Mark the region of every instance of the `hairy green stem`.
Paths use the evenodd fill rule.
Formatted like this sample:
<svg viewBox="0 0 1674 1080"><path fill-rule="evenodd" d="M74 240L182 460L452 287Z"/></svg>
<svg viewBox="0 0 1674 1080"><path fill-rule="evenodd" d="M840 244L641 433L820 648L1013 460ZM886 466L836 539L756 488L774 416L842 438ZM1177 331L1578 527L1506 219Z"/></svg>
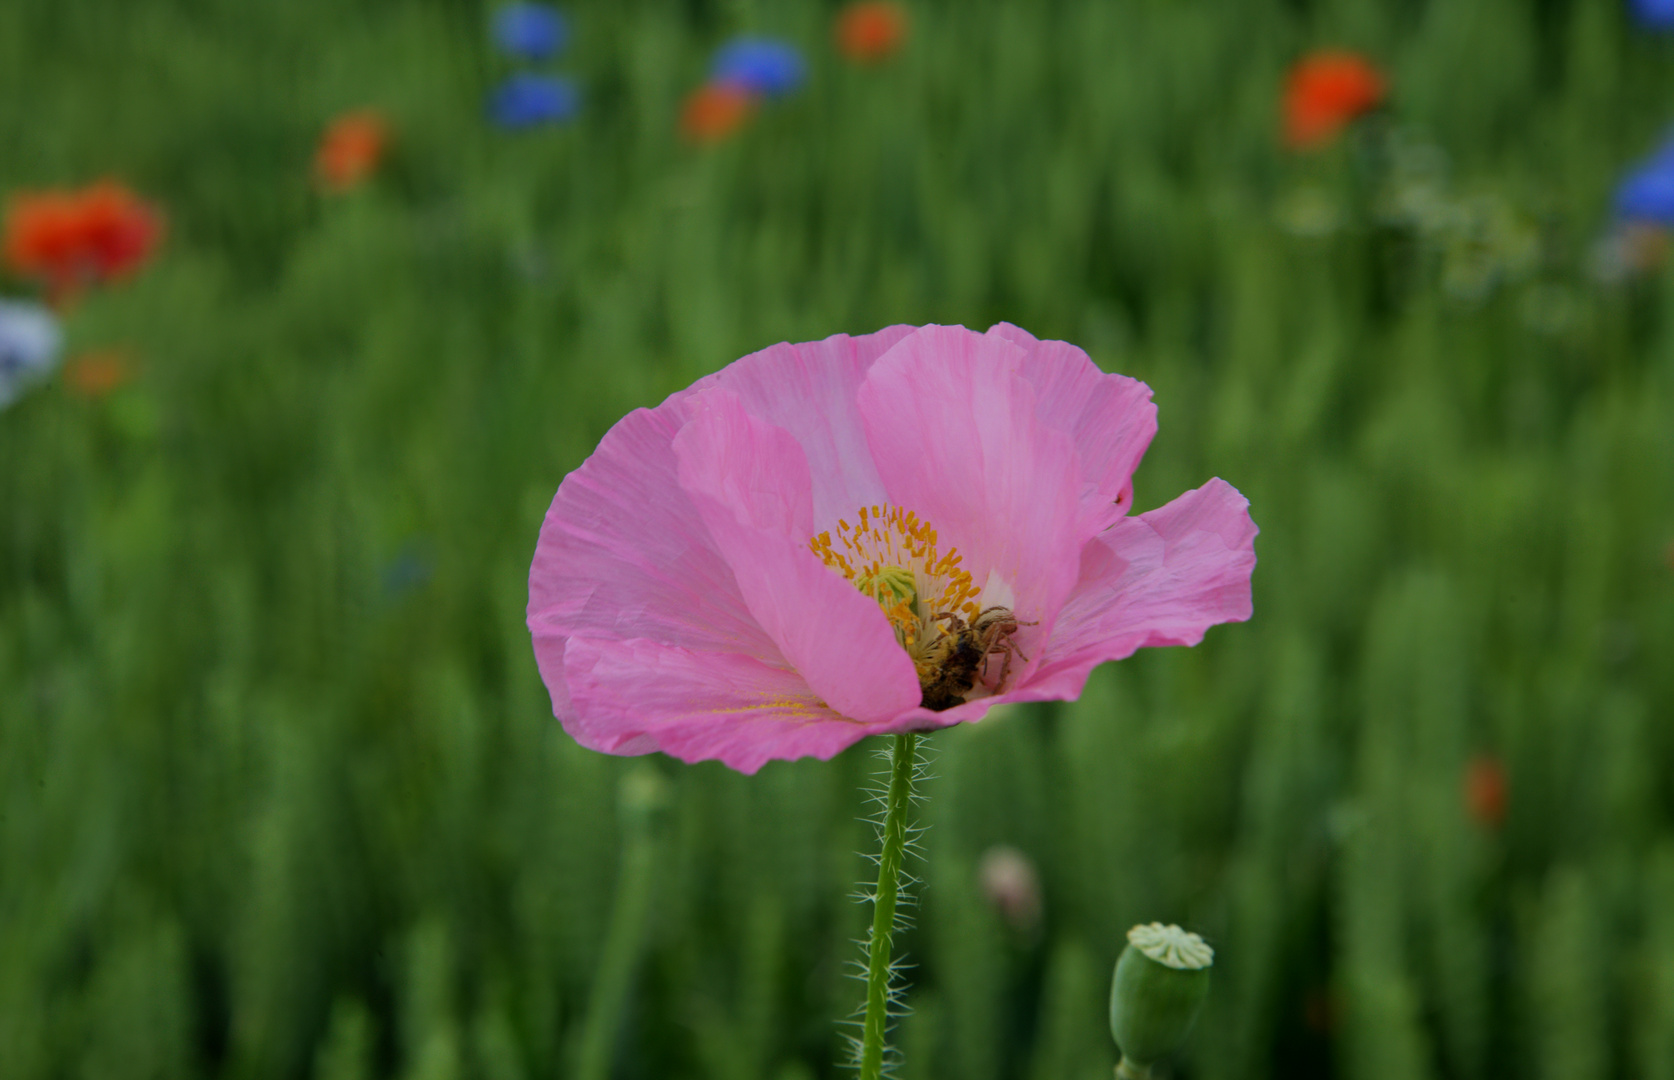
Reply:
<svg viewBox="0 0 1674 1080"><path fill-rule="evenodd" d="M917 734L909 731L895 736L892 750L891 769L882 830L882 845L868 953L867 993L859 1080L880 1080L887 1030L892 946L898 897L900 873L906 845L908 809L911 801Z"/></svg>

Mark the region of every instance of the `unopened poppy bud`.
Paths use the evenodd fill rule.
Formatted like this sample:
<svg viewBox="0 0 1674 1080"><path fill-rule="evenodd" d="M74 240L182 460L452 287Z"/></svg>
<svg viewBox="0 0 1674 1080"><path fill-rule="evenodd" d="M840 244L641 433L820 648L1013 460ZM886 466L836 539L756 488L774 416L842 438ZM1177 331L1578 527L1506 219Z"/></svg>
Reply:
<svg viewBox="0 0 1674 1080"><path fill-rule="evenodd" d="M1214 951L1200 937L1175 925L1151 924L1136 926L1127 933L1129 942L1115 966L1110 1003L1111 1032L1123 1056L1115 1074L1119 1080L1149 1080L1153 1065L1171 1055L1182 1045L1206 997Z"/></svg>
<svg viewBox="0 0 1674 1080"><path fill-rule="evenodd" d="M1034 864L1026 854L1011 846L997 845L985 851L980 864L979 877L984 895L1013 929L1024 934L1033 934L1040 922L1042 905L1039 878Z"/></svg>

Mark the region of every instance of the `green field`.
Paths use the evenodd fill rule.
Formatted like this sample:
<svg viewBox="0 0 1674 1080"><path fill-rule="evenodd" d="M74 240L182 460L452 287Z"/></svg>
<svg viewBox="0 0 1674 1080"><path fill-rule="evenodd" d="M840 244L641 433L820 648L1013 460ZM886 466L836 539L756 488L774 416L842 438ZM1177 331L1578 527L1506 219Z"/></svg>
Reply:
<svg viewBox="0 0 1674 1080"><path fill-rule="evenodd" d="M1136 480L1142 510L1218 474L1247 494L1260 530L1253 620L1099 670L1080 702L1031 707L932 737L923 898L910 934L904 1080L1100 1080L1116 1061L1103 1016L1111 967L1132 923L1181 922L1216 946L1215 983L1180 1078L1674 1078L1674 275L1602 283L1588 267L1617 179L1674 121L1674 40L1638 29L1615 0L913 0L908 48L879 69L852 68L830 48L831 5L805 0L628 0L572 6L572 44L552 66L580 80L587 102L573 125L510 135L484 121L483 98L514 65L489 48L486 7L462 0L6 0L0 7L0 193L118 177L166 209L171 231L154 264L68 314L69 351L129 349L138 376L102 399L51 381L0 414L0 1077L811 1080L841 1075L839 1028L863 994L853 979L872 745L755 774L583 751L553 721L523 621L538 522L558 484L618 418L761 346L906 323L1017 324L1153 386L1162 426ZM741 30L784 36L806 50L809 82L725 144L696 150L676 136L678 110L719 42ZM1391 74L1390 108L1326 150L1298 156L1279 145L1278 93L1288 64L1319 45L1361 49ZM332 115L365 105L389 115L396 147L370 185L330 198L310 184L312 148ZM976 868L995 844L1026 852L1041 877L1039 925L1013 925L983 894ZM1470 763L1502 767L1509 792L1503 824L1469 814Z"/></svg>

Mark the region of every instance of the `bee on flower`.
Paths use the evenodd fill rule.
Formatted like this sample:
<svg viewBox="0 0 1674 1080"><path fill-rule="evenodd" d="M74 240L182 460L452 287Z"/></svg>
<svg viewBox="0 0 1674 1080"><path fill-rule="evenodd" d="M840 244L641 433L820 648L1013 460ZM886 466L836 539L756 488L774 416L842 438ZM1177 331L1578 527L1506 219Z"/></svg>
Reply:
<svg viewBox="0 0 1674 1080"><path fill-rule="evenodd" d="M1133 515L1133 474L1157 427L1147 386L1098 369L1082 350L1001 323L982 335L958 326L899 327L758 351L612 427L591 457L562 481L542 526L530 572L527 617L538 667L562 728L587 748L625 756L660 751L685 761L714 760L749 774L773 759L828 758L870 735L892 734L870 931L863 941L867 997L853 1061L865 1080L883 1076L901 880L920 732L980 720L997 705L1078 697L1093 668L1148 646L1197 644L1211 625L1250 618L1255 529L1242 494L1217 478L1148 513ZM1168 1048L1125 1013L1118 1039L1133 1057ZM1023 920L1029 907L1016 879L1005 884Z"/></svg>
<svg viewBox="0 0 1674 1080"><path fill-rule="evenodd" d="M1148 646L1197 643L1211 624L1248 619L1256 530L1241 494L1217 479L1155 510L1134 516L1133 473L1155 430L1155 411L1144 383L1100 371L1081 350L1001 324L984 334L953 326L907 327L762 350L617 423L586 462L562 482L543 525L531 570L528 618L537 659L559 721L584 746L621 755L660 750L686 761L716 759L747 773L774 759L830 756L868 735L922 731L980 719L997 704L1077 697L1093 667Z"/></svg>

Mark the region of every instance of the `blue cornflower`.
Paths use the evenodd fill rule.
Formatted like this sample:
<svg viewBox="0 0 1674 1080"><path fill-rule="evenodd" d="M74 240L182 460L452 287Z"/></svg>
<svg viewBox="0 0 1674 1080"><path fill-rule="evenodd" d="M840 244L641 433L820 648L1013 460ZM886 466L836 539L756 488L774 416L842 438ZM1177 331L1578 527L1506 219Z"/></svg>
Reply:
<svg viewBox="0 0 1674 1080"><path fill-rule="evenodd" d="M548 4L521 2L502 6L494 15L492 23L492 39L501 50L515 57L536 61L547 59L562 49L568 38L568 22L560 11Z"/></svg>
<svg viewBox="0 0 1674 1080"><path fill-rule="evenodd" d="M521 73L509 76L491 96L488 107L491 118L502 127L518 129L565 121L573 117L580 107L580 93L573 81L562 77Z"/></svg>
<svg viewBox="0 0 1674 1080"><path fill-rule="evenodd" d="M56 362L62 341L62 335L57 319L48 309L38 304L0 300L0 408L4 408L19 396L29 383L39 380L49 373Z"/></svg>
<svg viewBox="0 0 1674 1080"><path fill-rule="evenodd" d="M1674 0L1629 0L1629 9L1641 24L1652 29L1667 29L1674 28Z"/></svg>
<svg viewBox="0 0 1674 1080"><path fill-rule="evenodd" d="M1627 176L1617 188L1615 202L1618 215L1625 219L1655 223L1674 227L1674 137L1671 137L1647 160Z"/></svg>
<svg viewBox="0 0 1674 1080"><path fill-rule="evenodd" d="M782 96L798 88L805 77L805 64L799 52L790 44L779 40L763 38L739 37L726 44L717 54L711 69L711 82L738 86L752 93L767 96Z"/></svg>

